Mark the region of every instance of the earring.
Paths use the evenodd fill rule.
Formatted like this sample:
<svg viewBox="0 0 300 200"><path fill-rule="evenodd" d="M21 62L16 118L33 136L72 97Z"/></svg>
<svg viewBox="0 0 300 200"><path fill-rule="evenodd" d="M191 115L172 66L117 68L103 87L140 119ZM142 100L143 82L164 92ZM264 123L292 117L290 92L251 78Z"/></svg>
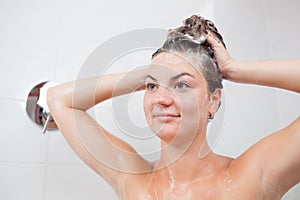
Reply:
<svg viewBox="0 0 300 200"><path fill-rule="evenodd" d="M210 113L208 118L208 122L212 121L214 118L214 114L212 113Z"/></svg>

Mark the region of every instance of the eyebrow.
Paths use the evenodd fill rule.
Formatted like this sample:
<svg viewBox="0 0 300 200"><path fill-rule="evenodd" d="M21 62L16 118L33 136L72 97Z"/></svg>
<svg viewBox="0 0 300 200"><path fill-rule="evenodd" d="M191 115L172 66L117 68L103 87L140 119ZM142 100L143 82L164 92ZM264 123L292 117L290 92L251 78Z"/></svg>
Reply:
<svg viewBox="0 0 300 200"><path fill-rule="evenodd" d="M153 79L151 80L157 81L157 79L150 75L147 75L145 79L146 80L148 78Z"/></svg>
<svg viewBox="0 0 300 200"><path fill-rule="evenodd" d="M173 81L183 76L189 76L193 78L196 78L194 76L186 72L182 72L184 73L181 73L170 78L171 81ZM148 77L149 78L155 81L159 81L157 79L150 75L147 75L145 79L145 81Z"/></svg>
<svg viewBox="0 0 300 200"><path fill-rule="evenodd" d="M189 77L196 78L194 76L186 72L182 73L181 73L177 75L172 77L173 78L169 79L173 81L183 76L191 76Z"/></svg>

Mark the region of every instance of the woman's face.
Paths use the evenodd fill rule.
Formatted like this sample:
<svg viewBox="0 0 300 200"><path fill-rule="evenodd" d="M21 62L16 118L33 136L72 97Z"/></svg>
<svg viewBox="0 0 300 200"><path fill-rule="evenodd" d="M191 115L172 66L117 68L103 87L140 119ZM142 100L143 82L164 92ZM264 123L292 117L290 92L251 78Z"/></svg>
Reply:
<svg viewBox="0 0 300 200"><path fill-rule="evenodd" d="M207 121L209 113L210 96L207 87L207 83L199 71L189 62L181 56L170 53L161 53L154 58L149 68L148 75L145 80L146 90L144 98L144 109L149 126L158 137L167 143L177 141L183 142L188 141L195 137L197 133L206 131Z"/></svg>

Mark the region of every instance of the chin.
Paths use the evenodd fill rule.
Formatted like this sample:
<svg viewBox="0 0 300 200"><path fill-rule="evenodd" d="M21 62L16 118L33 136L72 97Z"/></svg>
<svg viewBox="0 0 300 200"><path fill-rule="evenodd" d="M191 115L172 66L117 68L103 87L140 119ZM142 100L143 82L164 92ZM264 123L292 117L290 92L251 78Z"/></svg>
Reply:
<svg viewBox="0 0 300 200"><path fill-rule="evenodd" d="M160 132L155 135L161 140L168 143L172 142L176 137L177 134L175 133L168 133L164 132Z"/></svg>
<svg viewBox="0 0 300 200"><path fill-rule="evenodd" d="M157 128L159 127L154 128L156 127L151 127L151 128L153 132L159 139L168 143L172 142L178 135L179 133L179 128L177 127L172 127L165 125L162 127Z"/></svg>

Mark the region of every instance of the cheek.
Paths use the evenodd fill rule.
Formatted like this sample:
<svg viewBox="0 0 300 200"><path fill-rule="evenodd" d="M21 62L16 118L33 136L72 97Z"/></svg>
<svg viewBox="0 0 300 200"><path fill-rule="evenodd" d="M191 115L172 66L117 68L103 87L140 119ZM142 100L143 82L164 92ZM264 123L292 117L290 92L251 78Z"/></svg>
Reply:
<svg viewBox="0 0 300 200"><path fill-rule="evenodd" d="M180 98L180 104L182 115L189 120L196 121L202 120L206 118L208 107L208 96L207 94L197 93L192 93L190 94L186 94L178 97L179 100Z"/></svg>
<svg viewBox="0 0 300 200"><path fill-rule="evenodd" d="M148 123L150 123L150 118L149 113L150 115L150 109L151 101L148 95L146 94L148 93L145 93L143 101L143 107L145 116Z"/></svg>
<svg viewBox="0 0 300 200"><path fill-rule="evenodd" d="M178 99L180 99L179 104L179 106L181 110L181 117L180 132L184 133L184 138L188 141L190 141L198 135L198 133L202 133L206 128L207 124L206 111L207 113L207 96L205 95L198 94L195 92L193 93L186 94L180 95L178 95Z"/></svg>

